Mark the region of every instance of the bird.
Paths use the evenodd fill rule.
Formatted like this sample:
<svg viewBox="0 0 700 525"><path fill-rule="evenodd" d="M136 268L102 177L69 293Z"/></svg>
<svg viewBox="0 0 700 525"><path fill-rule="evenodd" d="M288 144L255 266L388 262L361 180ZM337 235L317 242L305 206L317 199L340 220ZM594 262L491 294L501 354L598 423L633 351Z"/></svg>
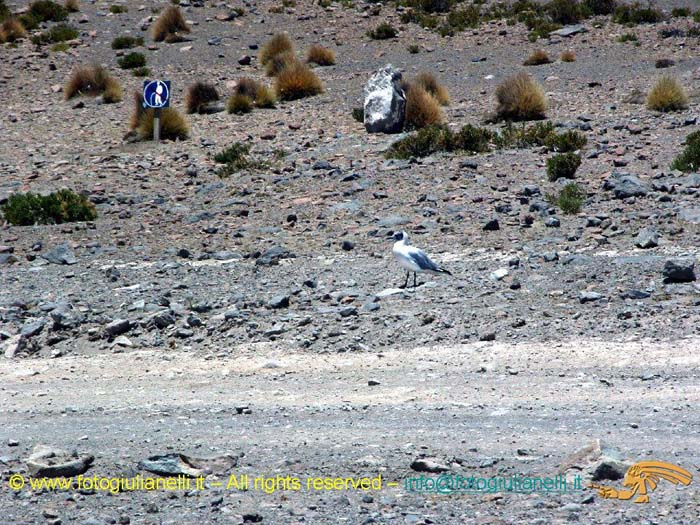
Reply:
<svg viewBox="0 0 700 525"><path fill-rule="evenodd" d="M414 291L416 286L417 273L427 272L437 274L443 273L449 275L453 275L449 271L441 267L432 261L425 252L413 246L409 245L409 237L406 232L402 231L394 233L393 238L396 242L394 243L392 251L400 266L407 270L406 279L403 288L407 287L410 274L412 271L414 275Z"/></svg>

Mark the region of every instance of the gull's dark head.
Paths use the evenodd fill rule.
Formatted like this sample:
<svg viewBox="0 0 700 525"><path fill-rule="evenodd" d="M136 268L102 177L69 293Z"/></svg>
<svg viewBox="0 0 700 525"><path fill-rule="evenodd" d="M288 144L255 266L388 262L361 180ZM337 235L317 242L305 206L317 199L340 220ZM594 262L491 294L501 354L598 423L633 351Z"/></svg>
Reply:
<svg viewBox="0 0 700 525"><path fill-rule="evenodd" d="M402 232L395 232L392 238L396 241L400 241L405 240L403 241L408 241L408 236L405 232L401 231Z"/></svg>

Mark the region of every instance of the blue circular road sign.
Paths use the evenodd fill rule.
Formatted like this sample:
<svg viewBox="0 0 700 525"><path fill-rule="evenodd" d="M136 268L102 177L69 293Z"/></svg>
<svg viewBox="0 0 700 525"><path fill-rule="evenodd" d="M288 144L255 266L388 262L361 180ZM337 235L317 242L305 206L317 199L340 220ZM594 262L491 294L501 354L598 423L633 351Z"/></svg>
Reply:
<svg viewBox="0 0 700 525"><path fill-rule="evenodd" d="M170 95L170 81L155 80L153 81L144 81L143 90L144 107L151 108L164 108L169 107Z"/></svg>

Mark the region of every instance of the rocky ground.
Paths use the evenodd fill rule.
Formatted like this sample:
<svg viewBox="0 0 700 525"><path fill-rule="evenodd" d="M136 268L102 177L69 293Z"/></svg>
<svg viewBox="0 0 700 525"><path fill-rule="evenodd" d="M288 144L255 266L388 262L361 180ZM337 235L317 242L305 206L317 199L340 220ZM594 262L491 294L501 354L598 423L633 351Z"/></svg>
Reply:
<svg viewBox="0 0 700 525"><path fill-rule="evenodd" d="M669 261L691 271L700 237L700 177L668 168L697 122L700 39L692 37L660 38L659 29L693 27L691 18L628 29L602 18L585 21L586 33L529 44L525 27L496 21L447 39L412 25L400 25L395 7L301 4L271 14L272 2L229 4L180 2L193 30L187 42L155 45L149 37L150 7L129 1L127 14L108 14L109 2L82 3L70 21L82 31L67 53L36 50L30 42L0 47L0 134L0 202L16 191L46 192L66 187L87 193L99 211L96 222L34 227L3 226L0 233L0 346L3 353L1 458L3 480L18 469L36 443L90 450L97 457L93 472L105 475L132 468L145 456L166 451L244 452L251 472L296 470L306 475L388 472L397 479L408 476L410 462L421 454L488 473L555 471L568 455L597 437L612 442L627 458L657 457L697 470L698 459L688 435L697 431L696 349L700 299L696 282L676 282ZM694 485L681 492L665 486L643 511L630 503L587 499L586 495L486 498L383 492L364 502L358 493L291 496L209 492L188 496L0 493L0 508L10 510L13 523L108 521L125 514L134 523L183 523L239 519L246 508L270 523L453 523L581 522L624 523L642 513L655 523L691 523L698 510ZM543 196L559 188L545 178L545 152L540 148L502 150L474 156L438 155L414 161L385 160L383 153L397 136L370 135L350 116L370 75L388 62L411 74L431 70L449 88L453 103L445 112L449 125L480 124L494 108L494 87L506 76L524 68L546 86L550 118L557 126L581 130L588 140L576 181L589 194L580 215L568 216L547 205ZM156 76L173 80L175 106L182 109L185 88L197 79L211 81L225 94L242 75L265 79L256 57L260 46L276 31L288 31L300 53L316 42L333 48L338 65L316 69L326 88L322 95L243 115L190 115L191 139L179 143L125 143L132 98L106 106L90 99L63 101L60 88L74 66L95 61L106 64L130 94L142 82L117 67L112 38L126 34L146 37L148 65ZM391 257L392 232L405 229L415 242L454 274L452 278L424 277L415 292L397 289L405 277ZM675 75L690 93L689 110L660 115L645 109L643 95L663 71ZM219 179L212 156L237 140L270 167ZM577 61L522 68L521 62L538 47L555 57L567 48L576 51ZM364 33L387 19L401 29L398 39L373 42ZM536 377L543 389L559 383L565 394L528 390ZM640 46L616 41L627 31L637 34ZM654 69L659 57L676 61L670 70ZM223 21L233 7L243 7L245 15ZM396 370L383 370L381 355L390 356ZM45 505L57 508L58 517L41 517ZM478 436L450 440L456 429ZM234 414L248 403L252 414Z"/></svg>

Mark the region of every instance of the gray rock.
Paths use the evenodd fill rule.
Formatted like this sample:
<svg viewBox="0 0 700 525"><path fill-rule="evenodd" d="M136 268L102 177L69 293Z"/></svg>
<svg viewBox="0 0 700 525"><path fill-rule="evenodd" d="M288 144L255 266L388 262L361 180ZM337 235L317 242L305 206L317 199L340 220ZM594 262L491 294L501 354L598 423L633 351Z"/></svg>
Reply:
<svg viewBox="0 0 700 525"><path fill-rule="evenodd" d="M278 246L270 249L263 253L256 261L256 265L271 266L279 264L279 261L283 259L293 258L297 256L283 247Z"/></svg>
<svg viewBox="0 0 700 525"><path fill-rule="evenodd" d="M564 37L569 37L581 33L586 33L588 30L581 24L577 24L575 25L569 25L561 28L550 33L552 35Z"/></svg>
<svg viewBox="0 0 700 525"><path fill-rule="evenodd" d="M402 130L404 121L406 98L400 84L402 76L400 72L388 63L386 66L375 73L369 80L364 89L364 124L368 133L396 133Z"/></svg>
<svg viewBox="0 0 700 525"><path fill-rule="evenodd" d="M289 295L283 294L282 295L278 295L272 298L267 304L268 308L273 309L278 309L285 308L289 307L290 299Z"/></svg>
<svg viewBox="0 0 700 525"><path fill-rule="evenodd" d="M43 319L24 324L20 332L24 338L28 339L37 335L43 330L46 321Z"/></svg>
<svg viewBox="0 0 700 525"><path fill-rule="evenodd" d="M6 265L17 263L19 260L16 256L10 253L2 253L4 254L0 254L0 265L1 265L8 264Z"/></svg>
<svg viewBox="0 0 700 525"><path fill-rule="evenodd" d="M615 198L619 199L623 199L636 196L643 196L648 193L648 189L636 175L614 171L606 180L603 187L606 190L613 191Z"/></svg>
<svg viewBox="0 0 700 525"><path fill-rule="evenodd" d="M549 216L545 221L545 226L548 227L560 227L560 221L557 217Z"/></svg>
<svg viewBox="0 0 700 525"><path fill-rule="evenodd" d="M113 338L117 336L121 335L129 331L131 324L129 320L125 319L116 319L106 325L104 330L105 334L108 338Z"/></svg>
<svg viewBox="0 0 700 525"><path fill-rule="evenodd" d="M679 215L678 213L679 218L687 222L694 224L700 224L700 208L697 207L693 208L689 208L680 210Z"/></svg>
<svg viewBox="0 0 700 525"><path fill-rule="evenodd" d="M230 455L225 455L208 458L191 457L181 453L171 453L169 454L151 456L138 464L140 468L159 475L166 476L176 476L181 475L189 477L197 477L215 473L221 474L230 471L233 467L237 466L238 458Z"/></svg>
<svg viewBox="0 0 700 525"><path fill-rule="evenodd" d="M599 300L603 298L603 295L597 292L583 291L579 293L579 300L582 305L589 302L594 302Z"/></svg>
<svg viewBox="0 0 700 525"><path fill-rule="evenodd" d="M678 283L695 281L696 277L694 271L694 260L689 258L685 258L683 259L675 259L667 260L664 266L663 271L664 282L669 283Z"/></svg>
<svg viewBox="0 0 700 525"><path fill-rule="evenodd" d="M482 228L485 231L495 231L500 230L500 226L498 220L496 219L491 219L484 224Z"/></svg>
<svg viewBox="0 0 700 525"><path fill-rule="evenodd" d="M658 242L659 238L658 233L654 230L650 228L645 228L640 230L635 240L635 245L640 248L645 249L652 248L658 246Z"/></svg>
<svg viewBox="0 0 700 525"><path fill-rule="evenodd" d="M70 265L77 263L77 259L69 245L65 243L55 247L49 251L41 255L46 260L53 264Z"/></svg>
<svg viewBox="0 0 700 525"><path fill-rule="evenodd" d="M24 337L20 334L16 334L8 339L6 343L4 352L5 358L10 359L14 358L22 349L24 347L25 341Z"/></svg>
<svg viewBox="0 0 700 525"><path fill-rule="evenodd" d="M421 458L413 461L410 466L411 469L417 472L439 473L448 471L450 468L434 460L426 458Z"/></svg>
<svg viewBox="0 0 700 525"><path fill-rule="evenodd" d="M88 470L94 461L94 456L88 454L80 455L72 455L65 451L43 445L37 445L33 450L31 455L25 461L29 471L35 478L47 477L51 478L60 477L70 477L82 474Z"/></svg>
<svg viewBox="0 0 700 525"><path fill-rule="evenodd" d="M153 325L160 329L163 329L175 323L175 318L171 311L167 310L156 313L151 318Z"/></svg>
<svg viewBox="0 0 700 525"><path fill-rule="evenodd" d="M577 451L566 459L560 468L560 472L566 475L567 481L572 480L575 476L580 476L584 484L606 480L616 480L623 479L627 471L632 465L631 461L623 459L619 451L603 445L600 440L596 440L590 444Z"/></svg>

